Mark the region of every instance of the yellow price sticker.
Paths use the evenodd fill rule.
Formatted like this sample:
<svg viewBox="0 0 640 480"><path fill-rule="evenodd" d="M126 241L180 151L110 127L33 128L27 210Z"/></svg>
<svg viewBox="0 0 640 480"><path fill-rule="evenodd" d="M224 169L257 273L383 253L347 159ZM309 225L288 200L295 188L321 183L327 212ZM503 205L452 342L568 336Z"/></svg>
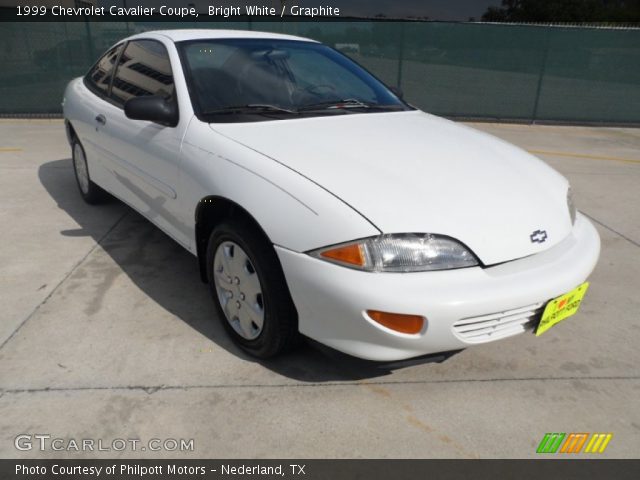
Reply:
<svg viewBox="0 0 640 480"><path fill-rule="evenodd" d="M554 299L548 302L545 308L538 326L534 335L538 336L545 332L558 323L573 315L577 312L587 290L589 286L589 282L585 282L573 290Z"/></svg>

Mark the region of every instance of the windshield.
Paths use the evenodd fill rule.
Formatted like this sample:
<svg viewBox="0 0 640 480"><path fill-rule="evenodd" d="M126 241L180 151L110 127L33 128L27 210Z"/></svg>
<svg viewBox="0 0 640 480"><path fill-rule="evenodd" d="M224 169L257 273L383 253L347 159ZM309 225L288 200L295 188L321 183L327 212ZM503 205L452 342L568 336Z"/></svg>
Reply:
<svg viewBox="0 0 640 480"><path fill-rule="evenodd" d="M203 120L211 122L232 122L297 118L301 116L309 116L404 110L411 109L376 78L342 54L324 45L311 42L267 39L214 39L182 42L178 43L196 114Z"/></svg>

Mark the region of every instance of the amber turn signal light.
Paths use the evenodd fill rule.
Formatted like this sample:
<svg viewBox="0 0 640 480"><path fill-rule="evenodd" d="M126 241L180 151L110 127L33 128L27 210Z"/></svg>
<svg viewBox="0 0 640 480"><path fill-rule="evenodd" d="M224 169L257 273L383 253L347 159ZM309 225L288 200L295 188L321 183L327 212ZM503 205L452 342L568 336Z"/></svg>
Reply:
<svg viewBox="0 0 640 480"><path fill-rule="evenodd" d="M320 254L322 257L344 263L359 266L365 266L365 258L360 244L351 244L348 245L325 251Z"/></svg>
<svg viewBox="0 0 640 480"><path fill-rule="evenodd" d="M388 328L401 333L410 334L417 334L423 329L424 323L424 317L416 315L410 315L384 312L373 310L367 310L366 313L371 319Z"/></svg>

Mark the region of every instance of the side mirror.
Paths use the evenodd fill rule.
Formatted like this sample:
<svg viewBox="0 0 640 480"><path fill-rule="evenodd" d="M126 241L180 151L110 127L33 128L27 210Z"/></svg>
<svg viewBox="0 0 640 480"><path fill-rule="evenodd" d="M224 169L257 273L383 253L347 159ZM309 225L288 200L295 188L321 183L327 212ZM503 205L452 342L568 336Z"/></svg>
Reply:
<svg viewBox="0 0 640 480"><path fill-rule="evenodd" d="M124 105L124 111L126 116L131 119L138 120L145 120L154 122L166 126L175 127L178 122L178 109L176 103L157 95L151 96L134 97L126 101Z"/></svg>
<svg viewBox="0 0 640 480"><path fill-rule="evenodd" d="M403 99L404 93L403 95L403 91L400 88L395 86L392 86L388 88L400 99Z"/></svg>

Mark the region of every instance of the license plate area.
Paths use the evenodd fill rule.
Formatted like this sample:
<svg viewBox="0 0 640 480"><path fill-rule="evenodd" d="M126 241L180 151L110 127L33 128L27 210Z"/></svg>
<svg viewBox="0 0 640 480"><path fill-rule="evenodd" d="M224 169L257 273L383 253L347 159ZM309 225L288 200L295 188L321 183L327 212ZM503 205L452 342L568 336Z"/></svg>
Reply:
<svg viewBox="0 0 640 480"><path fill-rule="evenodd" d="M573 315L577 312L589 286L589 282L585 282L569 292L564 294L549 301L546 305L534 334L539 336L551 328L567 318Z"/></svg>

